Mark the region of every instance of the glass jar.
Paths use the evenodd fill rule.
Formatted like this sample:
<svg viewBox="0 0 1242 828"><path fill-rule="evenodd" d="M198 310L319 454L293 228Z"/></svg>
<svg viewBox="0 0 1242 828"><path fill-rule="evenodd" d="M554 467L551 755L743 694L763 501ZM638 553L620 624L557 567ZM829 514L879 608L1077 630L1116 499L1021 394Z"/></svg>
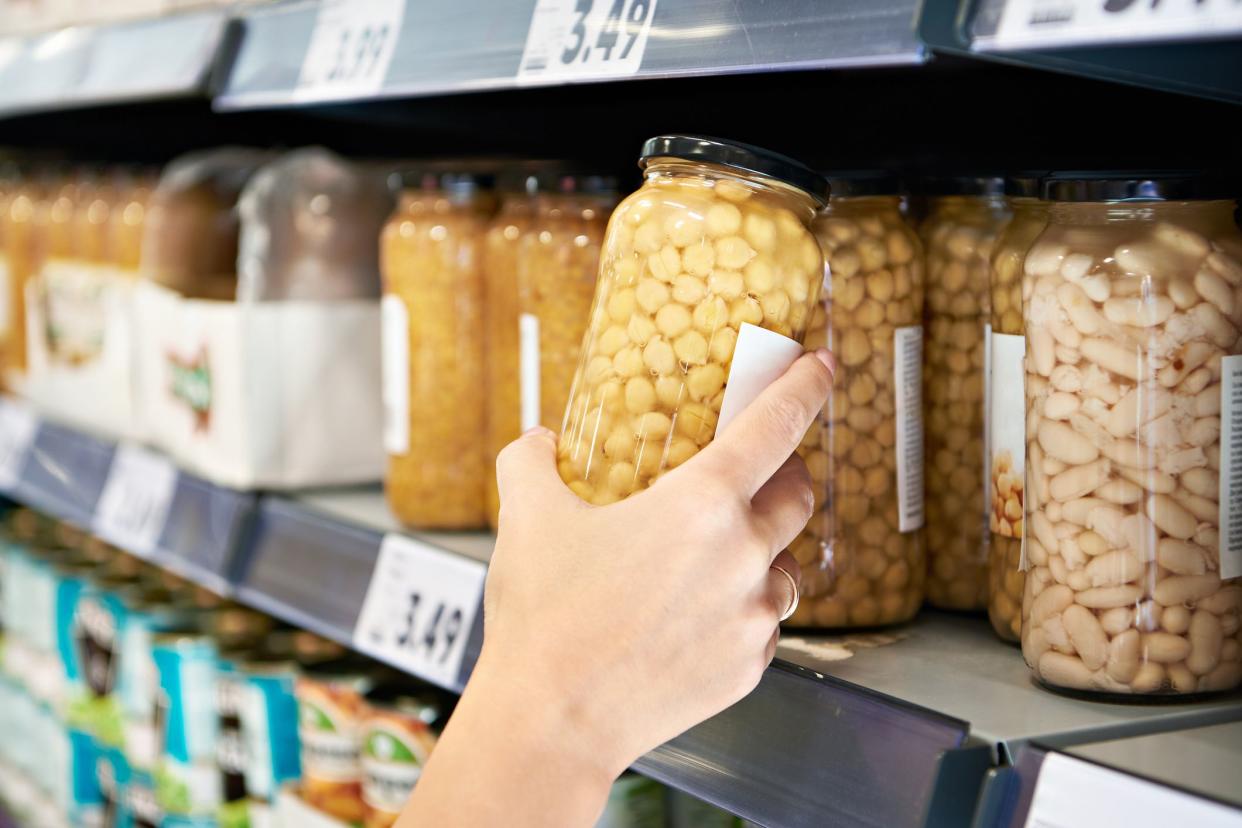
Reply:
<svg viewBox="0 0 1242 828"><path fill-rule="evenodd" d="M155 182L153 176L142 173L137 175L126 175L123 180L115 208L111 213L110 239L113 261L120 275L127 278L136 278L141 258L141 250L149 199Z"/></svg>
<svg viewBox="0 0 1242 828"><path fill-rule="evenodd" d="M17 186L7 204L3 218L4 224L5 254L8 272L7 298L10 323L4 350L4 362L7 379L25 376L28 359L26 302L26 287L39 266L43 253L49 200L48 196L53 190L54 181L43 175L33 175L26 178Z"/></svg>
<svg viewBox="0 0 1242 828"><path fill-rule="evenodd" d="M986 608L987 512L984 501L984 403L986 327L990 321L989 302L990 257L997 234L1011 217L1002 195L1003 179L988 177L961 177L933 181L928 215L920 227L926 250L927 294L925 321L928 329L925 362L927 468L926 477L926 532L929 564L927 590L928 604L943 609L970 611Z"/></svg>
<svg viewBox="0 0 1242 828"><path fill-rule="evenodd" d="M561 429L594 295L600 252L610 212L616 200L615 180L580 176L562 176L553 191L537 197L531 226L518 245L517 269L520 346L520 384L521 428L525 430L540 424L554 430Z"/></svg>
<svg viewBox="0 0 1242 828"><path fill-rule="evenodd" d="M1008 412L1003 404L988 413L993 417L1025 417L1023 364L1022 275L1025 255L1047 224L1048 204L1039 198L1040 176L1024 176L1007 179L1006 190L1013 218L997 238L991 261L991 348L1001 350L1001 363L1009 354L1009 362L997 368L997 359L991 359L988 395L990 400L1010 400L1022 408ZM1020 568L1022 540L1022 502L1024 482L1013 477L1014 457L1025 456L1024 430L1015 428L1016 445L1004 446L990 439L987 476L988 564L988 615L994 631L1004 640L1016 643L1020 638L1021 605L1025 575ZM1004 432L1003 424L990 427L991 435ZM1014 522L1007 514L1007 508L1020 519Z"/></svg>
<svg viewBox="0 0 1242 828"><path fill-rule="evenodd" d="M833 393L800 447L815 486L815 514L790 548L802 567L801 602L787 624L804 627L843 627L898 623L913 616L923 600L925 579L920 384L922 333L923 252L919 239L900 214L896 181L885 177L829 178L833 196L813 226L830 268L831 283L813 313L806 346L828 346L838 358Z"/></svg>
<svg viewBox="0 0 1242 828"><path fill-rule="evenodd" d="M487 403L486 507L488 523L493 530L497 527L499 512L499 497L496 481L495 462L501 449L521 434L520 404L517 257L521 239L530 227L534 212L533 192L522 191L504 194L498 212L486 230L482 257L485 286L486 350L485 369L488 390Z"/></svg>
<svg viewBox="0 0 1242 828"><path fill-rule="evenodd" d="M597 505L612 503L651 485L661 473L686 461L713 439L737 336L747 322L802 341L825 276L822 256L808 225L827 191L824 179L796 162L758 148L686 136L665 136L649 140L643 148L644 185L620 204L610 220L601 251L598 285L558 448L558 467L563 480L583 499Z"/></svg>
<svg viewBox="0 0 1242 828"><path fill-rule="evenodd" d="M1171 175L1153 178L1051 176L1043 185L1050 201L1049 223L1025 257L1023 286L1026 357L1027 573L1022 611L1022 650L1027 663L1045 685L1084 691L1133 694L1182 694L1229 690L1242 683L1242 545L1233 504L1242 493L1229 470L1235 467L1239 435L1236 393L1228 388L1242 369L1242 237L1234 222L1235 203L1217 180Z"/></svg>
<svg viewBox="0 0 1242 828"><path fill-rule="evenodd" d="M480 436L484 433L486 384L484 378L482 253L487 222L474 203L484 181L476 177L448 173L435 176L420 188L402 191L399 205L381 234L380 263L383 286L383 392L385 411L385 442L389 457L384 489L393 514L405 525L428 529L466 529L485 525L486 447Z"/></svg>

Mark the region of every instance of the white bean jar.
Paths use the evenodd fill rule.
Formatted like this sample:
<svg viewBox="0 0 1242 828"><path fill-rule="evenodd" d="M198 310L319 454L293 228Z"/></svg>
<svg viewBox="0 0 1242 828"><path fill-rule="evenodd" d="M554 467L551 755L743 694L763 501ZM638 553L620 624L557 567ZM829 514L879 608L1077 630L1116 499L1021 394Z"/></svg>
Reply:
<svg viewBox="0 0 1242 828"><path fill-rule="evenodd" d="M1028 566L1022 609L1022 649L1027 662L1044 684L1083 691L1132 694L1182 694L1229 690L1242 683L1242 559L1242 517L1232 508L1242 493L1227 473L1238 445L1237 405L1227 390L1242 371L1242 238L1234 222L1235 201L1225 199L1215 183L1189 175L1154 178L1056 175L1044 182L1044 196L1052 201L1048 225L1025 257L1023 291L1026 338L1026 554Z"/></svg>

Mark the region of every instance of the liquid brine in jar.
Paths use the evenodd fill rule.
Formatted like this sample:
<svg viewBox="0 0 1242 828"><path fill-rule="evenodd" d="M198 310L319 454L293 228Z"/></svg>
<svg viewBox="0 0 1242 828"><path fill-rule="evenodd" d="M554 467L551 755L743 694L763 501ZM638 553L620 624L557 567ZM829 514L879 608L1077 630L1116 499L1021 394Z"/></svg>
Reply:
<svg viewBox="0 0 1242 828"><path fill-rule="evenodd" d="M1045 180L1050 222L1025 257L1023 288L1026 349L1026 574L1021 625L1023 655L1040 682L1081 691L1129 694L1185 694L1229 690L1242 683L1242 495L1237 474L1242 428L1239 387L1242 377L1242 237L1234 222L1235 203L1219 181L1193 175L1066 175Z"/></svg>
<svg viewBox="0 0 1242 828"><path fill-rule="evenodd" d="M1007 428L1006 420L1025 421L1024 368L1025 341L1023 337L1022 302L1023 263L1027 252L1047 224L1047 203L1039 199L1040 176L1027 174L1006 179L1006 192L1013 217L995 241L991 263L991 350L989 386L990 416L986 502L989 538L988 549L988 613L993 629L1004 641L1019 642L1024 574L1020 567L1022 549L1025 441L1023 427Z"/></svg>
<svg viewBox="0 0 1242 828"><path fill-rule="evenodd" d="M484 442L485 408L482 253L487 223L475 204L476 193L488 182L480 177L446 173L426 178L418 188L403 190L398 207L381 233L380 262L384 293L382 302L384 434L389 460L384 489L393 514L404 524L418 528L453 529L475 528L485 524L486 447Z"/></svg>
<svg viewBox="0 0 1242 828"><path fill-rule="evenodd" d="M1002 194L1003 179L990 177L956 177L931 181L930 213L920 228L926 251L927 297L925 316L927 331L925 367L927 467L926 476L926 529L928 556L927 603L942 609L973 611L985 609L987 597L987 514L984 483L985 396L987 329L990 322L989 303L990 259L997 235L1011 215Z"/></svg>
<svg viewBox="0 0 1242 828"><path fill-rule="evenodd" d="M684 463L713 439L739 334L748 323L802 341L824 279L823 258L808 225L828 190L821 176L791 159L746 145L689 136L664 136L647 141L642 152L645 184L615 209L602 244L598 283L558 449L558 468L563 479L580 498L597 505L612 503L651 485L664 471Z"/></svg>
<svg viewBox="0 0 1242 828"><path fill-rule="evenodd" d="M901 215L896 179L873 175L829 178L833 196L813 226L831 272L831 283L814 309L806 346L827 346L836 354L837 367L831 396L798 450L806 461L815 487L815 514L790 548L802 568L801 602L787 624L804 627L846 627L898 623L913 616L924 598L925 566L923 531L923 458L921 393L923 274L923 252L920 240Z"/></svg>
<svg viewBox="0 0 1242 828"><path fill-rule="evenodd" d="M489 525L496 529L499 512L499 498L495 474L495 461L501 449L521 434L520 404L517 257L522 237L529 230L534 211L534 192L536 176L522 176L519 186L502 194L499 209L487 228L484 239L482 261L485 289L486 348L485 367L488 388L487 403L486 511Z"/></svg>

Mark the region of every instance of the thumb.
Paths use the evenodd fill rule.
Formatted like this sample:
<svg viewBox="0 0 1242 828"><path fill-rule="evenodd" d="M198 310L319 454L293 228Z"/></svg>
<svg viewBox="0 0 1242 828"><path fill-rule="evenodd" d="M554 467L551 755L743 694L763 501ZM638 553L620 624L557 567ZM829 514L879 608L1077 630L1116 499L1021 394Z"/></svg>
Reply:
<svg viewBox="0 0 1242 828"><path fill-rule="evenodd" d="M517 514L526 512L535 513L545 509L553 500L573 495L558 474L556 456L557 437L550 429L537 427L527 431L504 448L497 457L497 479L502 513Z"/></svg>

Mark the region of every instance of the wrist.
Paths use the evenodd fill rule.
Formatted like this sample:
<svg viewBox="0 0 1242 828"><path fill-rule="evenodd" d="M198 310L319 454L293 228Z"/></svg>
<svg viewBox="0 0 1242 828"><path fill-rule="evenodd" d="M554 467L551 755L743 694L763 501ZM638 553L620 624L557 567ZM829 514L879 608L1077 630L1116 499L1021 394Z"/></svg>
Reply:
<svg viewBox="0 0 1242 828"><path fill-rule="evenodd" d="M489 656L485 648L462 697L461 705L483 708L468 715L487 718L489 725L507 733L515 749L529 754L530 760L545 763L557 773L570 773L589 789L600 793L605 800L612 784L636 757L629 757L612 731L612 719L594 699L582 698L563 682L556 681L554 671L533 669L529 662L519 666Z"/></svg>

